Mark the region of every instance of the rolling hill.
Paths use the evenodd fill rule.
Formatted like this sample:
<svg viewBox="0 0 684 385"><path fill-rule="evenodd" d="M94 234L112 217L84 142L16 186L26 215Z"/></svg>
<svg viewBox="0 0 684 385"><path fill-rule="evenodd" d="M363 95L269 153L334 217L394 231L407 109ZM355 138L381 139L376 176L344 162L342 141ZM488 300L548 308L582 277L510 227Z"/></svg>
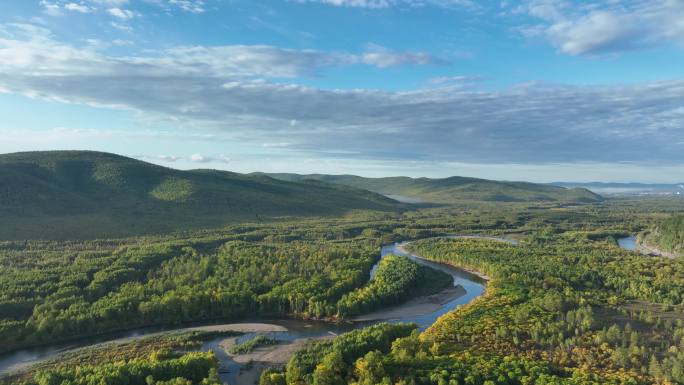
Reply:
<svg viewBox="0 0 684 385"><path fill-rule="evenodd" d="M355 187L391 196L398 196L428 203L454 203L474 201L497 202L548 202L571 203L588 203L601 201L602 197L584 188L567 188L549 185L524 182L508 182L456 176L442 179L400 177L368 178L350 175L331 175L313 174L309 175L289 174L264 174L281 180L292 181L300 181L313 180Z"/></svg>
<svg viewBox="0 0 684 385"><path fill-rule="evenodd" d="M113 237L164 232L201 227L215 226L238 221L250 221L279 216L336 215L359 209L390 211L398 210L398 203L381 195L351 187L315 182L288 182L264 176L247 175L215 170L180 171L113 154L81 151L18 152L0 155L0 239L59 238L79 239L97 237Z"/></svg>

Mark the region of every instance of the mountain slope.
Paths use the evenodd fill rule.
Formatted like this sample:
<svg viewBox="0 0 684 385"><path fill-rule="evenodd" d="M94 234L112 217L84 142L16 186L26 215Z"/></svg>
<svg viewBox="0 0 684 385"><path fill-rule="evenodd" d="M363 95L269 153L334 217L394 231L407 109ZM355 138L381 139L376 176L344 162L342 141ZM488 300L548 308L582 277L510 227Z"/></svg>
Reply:
<svg viewBox="0 0 684 385"><path fill-rule="evenodd" d="M397 210L397 202L377 194L345 186L338 186L317 182L291 182L276 180L266 176L253 176L213 170L179 171L108 153L76 151L51 151L18 153L0 155L0 239L39 238L73 238L108 237L219 225L240 220L255 220L265 216L293 216L339 214L358 209L382 210Z"/></svg>
<svg viewBox="0 0 684 385"><path fill-rule="evenodd" d="M368 178L350 175L331 175L313 174L309 175L289 174L265 174L274 178L291 181L317 180L329 183L346 185L388 195L399 195L432 203L456 203L466 201L508 202L544 202L583 203L596 202L602 199L599 195L582 188L569 189L550 185L524 182L507 182L465 177L452 177L440 179L400 177Z"/></svg>
<svg viewBox="0 0 684 385"><path fill-rule="evenodd" d="M656 228L650 231L645 232L642 236L642 240L649 245L654 246L660 250L673 255L684 255L684 215L674 215L658 224Z"/></svg>

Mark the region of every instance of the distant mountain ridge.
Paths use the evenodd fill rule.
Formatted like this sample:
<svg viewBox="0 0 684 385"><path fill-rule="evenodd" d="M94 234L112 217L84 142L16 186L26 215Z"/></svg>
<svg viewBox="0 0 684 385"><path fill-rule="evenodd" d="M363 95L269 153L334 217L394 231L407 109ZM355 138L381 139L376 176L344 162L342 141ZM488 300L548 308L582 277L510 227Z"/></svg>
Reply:
<svg viewBox="0 0 684 385"><path fill-rule="evenodd" d="M345 185L360 188L390 196L402 196L431 203L441 203L445 204L472 201L499 202L549 202L572 203L588 203L602 201L601 196L583 188L567 188L545 184L538 184L526 182L508 182L456 176L442 179L399 177L368 178L351 175L337 175L315 174L304 175L298 174L272 173L260 175L267 175L280 180L295 181L316 180L328 183Z"/></svg>
<svg viewBox="0 0 684 385"><path fill-rule="evenodd" d="M0 239L45 238L69 238L112 237L144 233L164 232L190 228L215 226L237 221L259 220L261 216L295 216L341 214L354 210L396 211L400 204L382 195L351 187L315 182L288 182L267 177L212 170L176 170L113 154L87 151L49 151L15 153L0 155Z"/></svg>
<svg viewBox="0 0 684 385"><path fill-rule="evenodd" d="M600 194L618 194L622 195L637 194L655 194L684 195L684 182L680 183L667 184L659 183L621 183L599 182L553 182L552 185L570 188L577 187L586 188Z"/></svg>

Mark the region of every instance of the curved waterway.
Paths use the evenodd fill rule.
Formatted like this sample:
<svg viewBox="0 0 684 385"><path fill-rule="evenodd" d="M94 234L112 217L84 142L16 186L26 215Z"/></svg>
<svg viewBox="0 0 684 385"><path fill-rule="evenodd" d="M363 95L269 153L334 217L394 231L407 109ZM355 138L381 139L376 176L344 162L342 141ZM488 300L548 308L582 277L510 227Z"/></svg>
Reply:
<svg viewBox="0 0 684 385"><path fill-rule="evenodd" d="M677 256L675 253L663 251L652 245L648 245L644 243L638 243L636 234L628 237L620 238L617 240L618 246L626 250L636 251L642 254L642 255L659 257L676 258Z"/></svg>
<svg viewBox="0 0 684 385"><path fill-rule="evenodd" d="M246 331L241 337L231 339L231 343L239 343L252 337L257 334L267 334L282 342L278 346L292 347L280 355L289 355L306 340L325 338L380 322L413 322L422 330L433 324L438 317L468 303L484 293L486 280L474 274L452 266L424 259L405 250L406 242L384 245L381 250L381 259L390 254L407 256L418 263L443 271L451 275L454 280L454 287L445 290L441 296L411 300L404 304L377 312L381 316L368 318L361 317L355 322L336 323L320 321L309 321L289 319L253 319L234 324L198 327L194 330L205 330L209 329ZM19 350L0 356L0 376L23 370L34 364L53 359L58 359L60 354L103 345L110 343L123 343L155 334L194 329L174 326L136 328L123 332L85 338L72 342ZM236 357L229 356L222 347L228 339L224 336L204 342L201 351L214 350L219 360L222 380L230 384L253 383L256 373L242 377L241 368L244 364L236 361ZM278 363L287 357L276 357L271 361L265 363L262 368L251 369L260 371L269 364ZM483 238L507 242L515 244L515 241L502 238L484 237ZM377 263L371 270L371 280L377 269ZM422 306L415 305L422 300Z"/></svg>

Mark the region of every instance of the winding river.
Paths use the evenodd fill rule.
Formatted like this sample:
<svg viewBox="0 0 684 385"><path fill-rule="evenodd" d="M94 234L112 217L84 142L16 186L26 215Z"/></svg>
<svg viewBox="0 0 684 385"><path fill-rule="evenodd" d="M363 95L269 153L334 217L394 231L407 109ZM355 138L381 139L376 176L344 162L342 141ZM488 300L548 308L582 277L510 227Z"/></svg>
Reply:
<svg viewBox="0 0 684 385"><path fill-rule="evenodd" d="M645 242L639 242L636 235L632 235L632 236L620 238L617 240L618 246L626 250L635 251L647 256L658 257L676 258L678 257L676 253L669 252L661 250L657 247L653 245L646 244Z"/></svg>
<svg viewBox="0 0 684 385"><path fill-rule="evenodd" d="M359 318L355 322L335 323L319 321L308 321L288 319L265 319L245 320L238 324L207 326L203 329L214 328L247 331L241 336L233 339L232 343L238 343L264 331L250 329L250 325L267 326L266 332L272 337L291 347L285 354L291 354L303 341L328 337L383 321L392 322L415 322L422 331L432 324L440 316L470 302L484 293L486 281L478 276L452 266L427 260L406 252L403 247L407 242L384 245L381 250L381 259L390 254L407 256L418 263L443 271L451 275L454 280L454 286L437 295L421 298ZM34 364L57 358L63 353L110 343L124 343L150 335L188 329L175 326L140 328L118 333L86 338L74 342L58 343L53 345L19 350L0 356L0 376L23 370ZM202 343L201 351L214 350L219 360L222 380L231 384L252 383L259 373L255 373L242 377L241 368L245 363L236 362L220 345L225 343L227 337L223 336ZM512 243L516 242L508 239L492 237L485 238ZM371 270L371 280L377 268L377 263ZM264 369L258 367L252 371Z"/></svg>

